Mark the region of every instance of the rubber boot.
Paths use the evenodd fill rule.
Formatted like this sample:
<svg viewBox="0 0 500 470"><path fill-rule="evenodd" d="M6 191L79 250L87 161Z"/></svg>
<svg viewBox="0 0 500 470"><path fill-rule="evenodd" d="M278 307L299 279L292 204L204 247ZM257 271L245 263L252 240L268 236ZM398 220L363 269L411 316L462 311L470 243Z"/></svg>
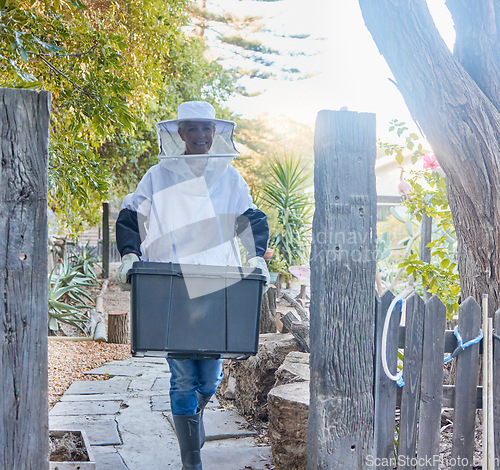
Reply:
<svg viewBox="0 0 500 470"><path fill-rule="evenodd" d="M202 470L202 465L200 447L200 439L201 411L194 415L173 415L173 419L181 454L182 470Z"/></svg>
<svg viewBox="0 0 500 470"><path fill-rule="evenodd" d="M200 447L204 447L203 446L205 442L205 431L203 422L203 418L204 410L207 405L210 401L211 400L211 396L207 396L202 394L198 392L196 392L198 400L198 410L201 414L200 427Z"/></svg>

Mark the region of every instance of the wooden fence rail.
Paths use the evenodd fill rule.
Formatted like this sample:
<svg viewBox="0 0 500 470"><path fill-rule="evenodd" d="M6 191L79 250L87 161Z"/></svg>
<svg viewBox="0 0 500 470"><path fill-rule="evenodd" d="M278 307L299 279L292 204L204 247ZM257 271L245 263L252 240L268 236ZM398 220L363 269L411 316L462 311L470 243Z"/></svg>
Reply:
<svg viewBox="0 0 500 470"><path fill-rule="evenodd" d="M458 345L453 331L445 331L446 309L439 299L433 297L425 302L416 294L407 299L405 326L400 326L401 310L400 302L393 310L386 341L387 365L392 375L397 371L398 349L404 349L403 374L404 386L400 387L384 373L382 362L382 333L387 311L395 297L387 291L376 303L375 419L375 440L374 449L379 469L391 470L395 461L399 469L439 468L439 443L442 408L454 408L452 451L448 469L472 469L476 410L482 407L482 387L478 387L480 343L473 344L460 352L454 359L456 363L455 385L443 385L444 358L455 351ZM481 308L474 299L468 298L460 305L458 329L464 343L478 336L481 328ZM396 418L396 407L400 409L397 458L394 451ZM495 428L499 430L500 416L498 405L499 398L495 398ZM498 372L494 377L495 397L500 394ZM494 358L494 370L498 369L500 354L496 347ZM496 327L500 326L500 311L496 316ZM499 439L495 439L497 448Z"/></svg>

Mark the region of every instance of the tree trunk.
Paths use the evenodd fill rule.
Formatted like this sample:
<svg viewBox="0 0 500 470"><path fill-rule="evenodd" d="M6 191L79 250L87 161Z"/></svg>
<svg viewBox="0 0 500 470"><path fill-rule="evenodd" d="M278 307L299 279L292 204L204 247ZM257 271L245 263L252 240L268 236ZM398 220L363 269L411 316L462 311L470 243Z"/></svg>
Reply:
<svg viewBox="0 0 500 470"><path fill-rule="evenodd" d="M259 330L260 334L265 333L274 333L277 331L276 324L276 287L271 285L267 291L262 297L261 309L260 322L260 328Z"/></svg>
<svg viewBox="0 0 500 470"><path fill-rule="evenodd" d="M127 312L123 311L119 311L115 312L108 312L108 342L118 344L126 344L128 341L128 328L127 323L128 317Z"/></svg>
<svg viewBox="0 0 500 470"><path fill-rule="evenodd" d="M0 427L0 469L48 469L48 375L47 368L48 296L47 181L50 93L13 89L0 89L0 319L0 408L2 412Z"/></svg>
<svg viewBox="0 0 500 470"><path fill-rule="evenodd" d="M364 469L367 455L372 452L374 416L373 388L374 384L374 340L376 213L375 174L374 170L376 151L374 115L363 113L322 111L317 116L315 140L315 196L316 206L313 223L311 266L310 340L311 400L308 426L307 469Z"/></svg>
<svg viewBox="0 0 500 470"><path fill-rule="evenodd" d="M457 57L467 62L466 66L477 82L471 76L451 53L438 33L424 0L401 0L396 4L391 0L359 0L366 24L395 77L397 85L413 117L423 131L446 175L447 191L458 240L457 254L462 300L472 295L479 303L484 293L490 296L490 315L499 307L500 275L500 198L498 182L500 178L500 114L498 108L498 36L492 38L492 23L498 13L490 0L471 2L460 0L447 1L457 20ZM464 18L468 15L477 23L475 36L470 40L476 44L475 54L484 56L484 60L470 61L473 52L465 49L464 33L459 29L462 24L469 24Z"/></svg>

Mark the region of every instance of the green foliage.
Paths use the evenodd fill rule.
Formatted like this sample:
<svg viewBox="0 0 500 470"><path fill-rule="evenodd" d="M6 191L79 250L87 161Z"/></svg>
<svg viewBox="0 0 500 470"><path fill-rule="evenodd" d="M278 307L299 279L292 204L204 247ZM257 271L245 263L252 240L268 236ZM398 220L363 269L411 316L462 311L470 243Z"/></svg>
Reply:
<svg viewBox="0 0 500 470"><path fill-rule="evenodd" d="M397 132L398 137L402 137L405 141L403 145L380 143L387 155L394 155L400 165L403 160L405 150L411 150L412 163L416 163L420 157L424 156L424 170L410 170L408 181L411 187L405 205L409 214L409 218L405 219L393 211L393 215L404 224L409 236L400 242L406 246L404 258L399 264L399 268L404 269L407 275L415 281L417 291L421 293L425 290L433 295L437 295L446 306L448 318L458 311L460 293L460 289L457 265L454 260L456 248L456 235L446 193L446 184L434 156L424 155L416 134L409 134L404 122L393 120L390 129ZM427 246L431 252L431 260L429 264L419 258L420 226L423 214L429 215L433 220L432 240ZM385 240L380 240L381 251L385 246Z"/></svg>
<svg viewBox="0 0 500 470"><path fill-rule="evenodd" d="M71 265L75 271L92 280L97 284L97 277L94 270L95 265L99 259L97 251L97 247L92 247L87 243L80 252L74 253L70 255L69 260Z"/></svg>
<svg viewBox="0 0 500 470"><path fill-rule="evenodd" d="M277 211L277 226L270 238L270 246L280 253L287 267L297 264L307 263L310 244L311 219L313 204L305 190L309 186L312 173L305 171L306 165L301 163L300 157L285 153L282 157L276 157L268 163L268 177L262 189L262 202L271 210Z"/></svg>
<svg viewBox="0 0 500 470"><path fill-rule="evenodd" d="M110 189L122 194L141 177L156 149L155 122L172 116L178 104L183 100L205 98L216 105L226 99L232 84L232 77L218 65L204 58L204 45L200 40L186 35L182 29L188 22L187 8L189 0L128 0L93 2L89 0L59 1L21 0L3 2L0 7L0 86L7 87L44 89L52 92L49 192L49 203L63 225L77 233L84 223L93 223L97 219L102 201L108 198Z"/></svg>
<svg viewBox="0 0 500 470"><path fill-rule="evenodd" d="M270 272L279 273L284 273L288 274L287 268L287 264L284 259L282 254L277 250L275 250L273 254L272 259L267 263L268 269Z"/></svg>
<svg viewBox="0 0 500 470"><path fill-rule="evenodd" d="M266 29L264 16L266 11L265 7L259 11L260 15L238 15L221 9L219 4L205 0L194 0L190 6L190 11L193 25L198 35L205 38L211 52L218 62L225 64L226 68L234 72L236 78L285 79L302 79L310 77L297 68L286 66L287 59L299 55L305 55L301 41L311 35L299 34L280 33ZM244 86L237 86L237 92L244 95L249 96ZM280 43L279 48L270 47L265 41L269 38L274 44Z"/></svg>
<svg viewBox="0 0 500 470"><path fill-rule="evenodd" d="M92 307L93 301L88 291L92 287L96 285L96 277L91 265L85 260L81 259L74 267L67 259L61 266L57 266L49 275L49 301L48 305L49 317L48 322L49 330L54 331L59 331L59 326L58 322L69 324L77 328L83 333L85 333L85 324L89 322L88 310ZM81 272L87 270L87 274Z"/></svg>

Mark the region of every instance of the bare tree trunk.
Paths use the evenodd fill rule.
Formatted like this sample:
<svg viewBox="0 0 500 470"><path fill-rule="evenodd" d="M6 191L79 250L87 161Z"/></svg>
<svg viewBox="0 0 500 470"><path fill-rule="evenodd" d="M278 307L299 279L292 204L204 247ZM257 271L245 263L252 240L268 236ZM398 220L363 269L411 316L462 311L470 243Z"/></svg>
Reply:
<svg viewBox="0 0 500 470"><path fill-rule="evenodd" d="M479 26L475 26L477 47L474 51L485 58L466 65L477 82L471 76L451 53L438 33L424 0L402 0L396 3L391 0L359 0L366 24L395 77L397 85L413 117L422 129L447 177L447 189L458 241L458 260L462 297L473 296L479 303L483 293L489 294L491 315L499 306L500 276L500 198L498 182L500 178L500 113L498 109L498 53L498 38L491 39L491 21L495 22L495 8L490 0L470 2L463 0L447 0L454 8L454 18L463 17L456 27L466 23L464 17L469 14ZM464 33L458 29L457 57L465 59L473 54L465 50ZM465 3L473 14L467 13ZM487 98L491 92L495 98Z"/></svg>
<svg viewBox="0 0 500 470"><path fill-rule="evenodd" d="M118 344L124 344L128 343L128 316L126 311L118 311L114 312L108 312L108 342Z"/></svg>
<svg viewBox="0 0 500 470"><path fill-rule="evenodd" d="M47 178L50 94L46 92L38 92L14 89L0 89L0 369L0 407L2 414L0 426L0 469L48 469L48 373L47 368L48 290L47 264L48 260L47 219Z"/></svg>

